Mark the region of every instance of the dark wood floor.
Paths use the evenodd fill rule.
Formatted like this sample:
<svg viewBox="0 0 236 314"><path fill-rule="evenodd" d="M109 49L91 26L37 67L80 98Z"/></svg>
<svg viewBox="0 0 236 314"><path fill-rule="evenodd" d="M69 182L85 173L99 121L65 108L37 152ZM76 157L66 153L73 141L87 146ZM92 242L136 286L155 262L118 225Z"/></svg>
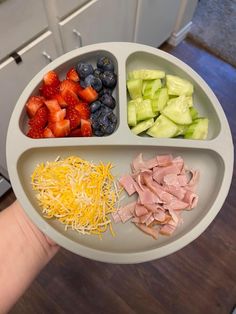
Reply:
<svg viewBox="0 0 236 314"><path fill-rule="evenodd" d="M88 260L75 255L62 249L49 265L45 268L22 298L18 302L11 312L12 314L37 313L41 314L62 313L140 313L211 314L229 314L236 303L236 176L236 167L234 173L231 189L222 209L214 221L200 237L188 246L176 253L156 261L134 265L111 265ZM199 73L211 87L219 99L229 120L235 143L236 135L236 69L211 55L188 41L184 41L176 49L164 44L161 48L176 56L188 64ZM14 195L11 191L0 201L0 208L3 208L14 199Z"/></svg>

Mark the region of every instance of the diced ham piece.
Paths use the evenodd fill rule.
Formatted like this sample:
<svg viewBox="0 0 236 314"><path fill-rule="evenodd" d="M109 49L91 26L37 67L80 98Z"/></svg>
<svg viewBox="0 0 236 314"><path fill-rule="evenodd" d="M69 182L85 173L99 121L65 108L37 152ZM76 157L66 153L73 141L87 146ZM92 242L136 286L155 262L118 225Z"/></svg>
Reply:
<svg viewBox="0 0 236 314"><path fill-rule="evenodd" d="M117 210L116 212L112 213L112 216L115 223L121 222L121 218Z"/></svg>
<svg viewBox="0 0 236 314"><path fill-rule="evenodd" d="M178 176L178 180L179 184L181 187L185 187L188 183L189 179L188 181L188 178L186 174L181 174L179 175Z"/></svg>
<svg viewBox="0 0 236 314"><path fill-rule="evenodd" d="M130 196L135 193L134 181L132 177L129 175L126 175L122 176L119 180L120 185L123 187Z"/></svg>
<svg viewBox="0 0 236 314"><path fill-rule="evenodd" d="M157 212L153 213L153 215L154 219L160 222L164 222L166 218L166 215L164 211L162 210L158 210Z"/></svg>
<svg viewBox="0 0 236 314"><path fill-rule="evenodd" d="M133 217L136 205L136 201L132 202L118 209L117 211L120 217L122 222L124 223Z"/></svg>
<svg viewBox="0 0 236 314"><path fill-rule="evenodd" d="M138 204L136 204L135 211L135 215L138 217L148 214L148 210L145 206Z"/></svg>
<svg viewBox="0 0 236 314"><path fill-rule="evenodd" d="M160 230L160 234L169 236L175 231L176 227L169 224L166 224L162 226Z"/></svg>
<svg viewBox="0 0 236 314"><path fill-rule="evenodd" d="M158 238L159 230L155 228L146 226L145 224L135 223L136 226L141 229L141 230L149 235L150 235L155 239L157 239Z"/></svg>
<svg viewBox="0 0 236 314"><path fill-rule="evenodd" d="M168 165L170 166L162 167L155 167L153 170L153 178L157 183L162 184L163 182L164 177L169 174L179 174L180 172L180 170L178 166L174 165Z"/></svg>
<svg viewBox="0 0 236 314"><path fill-rule="evenodd" d="M156 157L157 161L159 167L164 167L169 165L172 164L173 158L173 156L171 155L160 155Z"/></svg>
<svg viewBox="0 0 236 314"><path fill-rule="evenodd" d="M141 170L141 169L145 169L145 167L142 154L141 152L133 161L131 165L131 167L133 171L133 172L137 172Z"/></svg>
<svg viewBox="0 0 236 314"><path fill-rule="evenodd" d="M182 210L188 208L188 203L182 201L177 199L177 198L173 200L172 199L171 203L164 205L164 208L174 210Z"/></svg>
<svg viewBox="0 0 236 314"><path fill-rule="evenodd" d="M157 195L156 195L150 190L146 187L142 190L137 183L135 183L135 187L137 192L139 196L140 203L144 205L145 204L149 204L158 203L159 201L159 199Z"/></svg>
<svg viewBox="0 0 236 314"><path fill-rule="evenodd" d="M196 186L198 183L200 175L200 172L197 170L190 170L192 176L189 182L188 183L188 189L192 191L195 191L196 187Z"/></svg>
<svg viewBox="0 0 236 314"><path fill-rule="evenodd" d="M178 186L170 185L165 185L163 186L165 190L166 191L176 197L181 200L183 200L184 197L186 193L186 189L182 188Z"/></svg>
<svg viewBox="0 0 236 314"><path fill-rule="evenodd" d="M184 165L184 161L182 157L178 156L179 157L174 158L172 162L172 164L173 164L179 168L179 173L183 174L185 170Z"/></svg>
<svg viewBox="0 0 236 314"><path fill-rule="evenodd" d="M191 191L187 190L185 196L183 200L184 202L188 203L188 206L191 210L192 208L193 210L194 206L195 208L198 202L198 195L194 193Z"/></svg>

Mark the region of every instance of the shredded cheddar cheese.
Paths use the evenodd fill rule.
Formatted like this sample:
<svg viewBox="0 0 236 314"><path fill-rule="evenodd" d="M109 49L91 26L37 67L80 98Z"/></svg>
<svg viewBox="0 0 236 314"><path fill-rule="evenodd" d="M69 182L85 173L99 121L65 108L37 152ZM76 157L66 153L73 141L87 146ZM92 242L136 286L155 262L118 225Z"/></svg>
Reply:
<svg viewBox="0 0 236 314"><path fill-rule="evenodd" d="M109 214L116 211L115 205L119 198L120 192L116 186L114 178L110 171L112 167L111 163L104 164L101 162L97 165L75 156L71 156L63 160L57 157L56 161L44 163L37 165L31 177L32 181L33 189L38 192L37 197L42 208L44 216L49 219L56 217L61 223L65 224L65 229L70 228L84 234L94 234L101 235L109 227L112 234L114 235Z"/></svg>

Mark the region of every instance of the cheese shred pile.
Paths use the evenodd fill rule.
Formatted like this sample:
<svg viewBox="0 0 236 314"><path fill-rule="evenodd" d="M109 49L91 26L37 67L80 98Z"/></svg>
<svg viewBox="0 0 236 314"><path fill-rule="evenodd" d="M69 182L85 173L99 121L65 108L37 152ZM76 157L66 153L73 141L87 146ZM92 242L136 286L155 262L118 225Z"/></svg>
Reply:
<svg viewBox="0 0 236 314"><path fill-rule="evenodd" d="M31 177L32 181L33 189L38 192L37 197L39 204L43 210L43 214L47 219L56 218L65 225L65 229L70 228L84 234L95 234L100 235L109 228L112 234L114 235L109 214L116 211L115 206L119 198L120 192L116 186L113 175L111 174L112 164L110 163L105 164L101 162L97 165L75 156L71 156L63 160L57 159L56 161L43 163L37 165Z"/></svg>

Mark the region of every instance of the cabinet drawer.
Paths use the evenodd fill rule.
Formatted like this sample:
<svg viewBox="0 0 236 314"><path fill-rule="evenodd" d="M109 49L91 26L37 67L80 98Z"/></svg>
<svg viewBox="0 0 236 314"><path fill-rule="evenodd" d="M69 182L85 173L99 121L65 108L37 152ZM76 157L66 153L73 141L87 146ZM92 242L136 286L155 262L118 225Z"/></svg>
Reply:
<svg viewBox="0 0 236 314"><path fill-rule="evenodd" d="M56 9L57 13L57 18L60 20L64 18L66 16L70 14L74 11L81 7L86 3L90 1L91 0L66 0L68 1L62 0L54 0L55 4L54 5Z"/></svg>
<svg viewBox="0 0 236 314"><path fill-rule="evenodd" d="M36 74L45 66L47 65L49 61L43 54L44 50L54 60L57 56L52 36L52 32L48 31L42 35L23 49L18 52L22 59L22 62L16 64L15 60L11 57L1 64L0 65L0 93L1 97L0 108L1 112L0 119L0 166L6 170L5 147L5 143L8 125L11 115L18 98L23 90L32 78Z"/></svg>
<svg viewBox="0 0 236 314"><path fill-rule="evenodd" d="M67 52L73 49L80 47L81 44L79 38L73 31L75 28L81 35L82 41L82 45L95 44L93 43L112 41L133 41L135 22L137 0L128 0L130 1L122 0L93 0L59 23L60 32L64 51Z"/></svg>
<svg viewBox="0 0 236 314"><path fill-rule="evenodd" d="M24 46L28 42L33 38L37 37L39 33L42 33L46 29L48 25L46 13L44 7L42 0L6 0L0 2L0 37L1 41L0 54L0 60L4 58L20 47Z"/></svg>

